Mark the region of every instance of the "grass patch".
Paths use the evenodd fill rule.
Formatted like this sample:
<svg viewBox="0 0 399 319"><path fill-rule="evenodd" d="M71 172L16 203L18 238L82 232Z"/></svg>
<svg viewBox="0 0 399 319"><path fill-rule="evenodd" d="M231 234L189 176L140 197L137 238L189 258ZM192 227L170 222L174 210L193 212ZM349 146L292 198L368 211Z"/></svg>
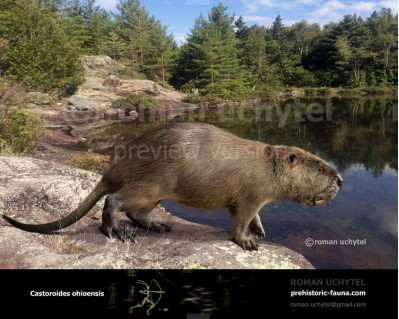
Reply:
<svg viewBox="0 0 399 319"><path fill-rule="evenodd" d="M69 159L64 163L69 166L86 170L99 174L103 174L108 167L110 160L110 156L106 155L97 154L93 153L89 150L89 154L79 155L71 155Z"/></svg>
<svg viewBox="0 0 399 319"><path fill-rule="evenodd" d="M166 89L170 90L174 90L174 88L166 81L158 81L160 82L156 82L156 84L161 86Z"/></svg>
<svg viewBox="0 0 399 319"><path fill-rule="evenodd" d="M61 235L50 235L45 238L44 245L53 251L54 251L60 254L83 254L88 253L87 249L83 248L71 243L67 243L65 240L65 236Z"/></svg>

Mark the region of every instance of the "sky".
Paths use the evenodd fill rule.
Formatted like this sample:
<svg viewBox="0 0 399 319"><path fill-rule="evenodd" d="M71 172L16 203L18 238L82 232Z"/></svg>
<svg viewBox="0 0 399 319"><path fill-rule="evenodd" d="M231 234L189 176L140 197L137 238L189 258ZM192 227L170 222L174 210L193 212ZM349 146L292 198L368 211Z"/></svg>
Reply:
<svg viewBox="0 0 399 319"><path fill-rule="evenodd" d="M311 23L318 23L321 27L330 22L338 22L347 14L356 14L366 18L370 16L373 11L378 11L383 8L391 8L394 15L398 12L398 0L383 0L361 1L355 0L351 1L335 0L226 0L222 1L218 0L141 0L141 5L144 5L147 11L157 19L161 20L163 25L168 25L168 31L173 34L178 46L184 41L185 37L201 13L206 17L212 7L222 2L224 6L228 8L228 13L237 17L241 15L248 26L255 24L262 25L270 27L279 13L285 26L289 26L304 19ZM97 0L96 4L109 11L117 12L116 7L118 0Z"/></svg>

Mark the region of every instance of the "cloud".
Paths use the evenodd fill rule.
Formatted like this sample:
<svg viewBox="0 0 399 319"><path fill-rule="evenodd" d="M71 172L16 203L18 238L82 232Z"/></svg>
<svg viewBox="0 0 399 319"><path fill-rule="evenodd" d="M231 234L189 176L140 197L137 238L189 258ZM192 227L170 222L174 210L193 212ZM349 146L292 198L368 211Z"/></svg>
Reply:
<svg viewBox="0 0 399 319"><path fill-rule="evenodd" d="M275 19L275 18L270 17L266 16L254 15L245 15L247 16L243 16L244 22L252 22L257 24L261 26L270 27L271 27ZM285 19L283 16L282 18L284 26L290 26L295 23L299 21L297 20L289 19Z"/></svg>
<svg viewBox="0 0 399 319"><path fill-rule="evenodd" d="M185 43L186 43L187 34L185 33L174 33L174 38L177 44L180 46Z"/></svg>
<svg viewBox="0 0 399 319"><path fill-rule="evenodd" d="M246 12L243 15L244 21L255 23L268 27L272 25L274 19L270 18L270 11L274 14L276 10L272 11L271 9L281 9L280 14L283 20L284 25L288 26L302 19L304 19L311 23L317 23L322 26L331 22L338 22L343 19L344 15L357 13L356 14L365 18L371 15L374 11L378 11L385 7L392 9L392 13L395 14L398 12L398 4L397 0L288 0L284 1L280 0L240 0Z"/></svg>
<svg viewBox="0 0 399 319"><path fill-rule="evenodd" d="M249 13L256 13L259 9L266 8L279 8L288 9L292 8L293 1L288 1L268 0L241 0L241 1L246 9L247 9ZM301 1L312 1L310 0L298 0Z"/></svg>
<svg viewBox="0 0 399 319"><path fill-rule="evenodd" d="M326 24L330 22L337 22L342 19L344 15L349 14L353 14L355 13L364 17L369 16L372 12L381 8L381 4L377 2L373 1L359 1L345 2L337 0L331 0L321 4L316 10L312 11L307 14L310 18L311 22L315 22L321 25ZM390 2L390 0L386 0L386 2Z"/></svg>
<svg viewBox="0 0 399 319"><path fill-rule="evenodd" d="M246 10L250 14L258 13L270 8L280 8L288 11L289 12L294 12L300 10L309 12L308 15L312 17L320 17L320 21L330 16L333 19L339 16L341 17L345 14L353 13L364 14L370 14L375 10L381 9L382 7L391 8L394 14L398 12L398 4L397 0L382 0L360 1L354 0L350 1L332 0L289 0L285 1L279 0L240 0ZM325 24L331 21L323 21Z"/></svg>
<svg viewBox="0 0 399 319"><path fill-rule="evenodd" d="M243 16L244 22L253 22L259 25L266 26L266 27L271 26L274 20L275 19L270 17L264 16L258 16L246 15L248 16Z"/></svg>
<svg viewBox="0 0 399 319"><path fill-rule="evenodd" d="M100 6L108 11L110 10L114 10L116 7L117 2L118 4L118 0L96 0L95 5L100 5Z"/></svg>
<svg viewBox="0 0 399 319"><path fill-rule="evenodd" d="M391 8L394 14L398 13L398 1L396 0L382 0L384 1L380 1L379 4L381 7L390 8Z"/></svg>

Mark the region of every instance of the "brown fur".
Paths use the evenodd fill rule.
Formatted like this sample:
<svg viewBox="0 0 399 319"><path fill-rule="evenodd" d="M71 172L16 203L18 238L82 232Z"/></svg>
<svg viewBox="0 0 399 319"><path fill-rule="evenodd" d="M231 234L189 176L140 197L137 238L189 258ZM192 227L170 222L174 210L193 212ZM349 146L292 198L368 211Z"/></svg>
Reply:
<svg viewBox="0 0 399 319"><path fill-rule="evenodd" d="M163 199L173 199L185 205L200 208L229 208L232 215L234 226L234 241L243 248L250 250L257 249L258 245L254 237L248 232L248 228L256 235L263 237L265 233L257 213L262 206L273 201L292 200L311 207L318 200L330 201L335 197L342 184L342 178L323 160L299 148L284 146L273 146L240 138L216 127L201 123L173 123L152 130L131 142L124 149L120 148L113 161L96 188L76 210L59 221L42 225L26 225L5 217L10 223L24 230L39 232L46 232L66 227L84 215L104 194L108 194L103 212L102 231L110 236L116 236L125 241L127 235L121 230L117 216L118 211L125 211L128 217L137 225L156 231L172 231L171 227L154 223L149 221L148 215Z"/></svg>

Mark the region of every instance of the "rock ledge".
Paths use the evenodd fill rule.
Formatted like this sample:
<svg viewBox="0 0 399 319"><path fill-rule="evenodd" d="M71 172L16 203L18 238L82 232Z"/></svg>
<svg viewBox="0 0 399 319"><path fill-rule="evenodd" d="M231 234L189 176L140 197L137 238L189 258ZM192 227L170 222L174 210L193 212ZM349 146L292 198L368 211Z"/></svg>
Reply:
<svg viewBox="0 0 399 319"><path fill-rule="evenodd" d="M217 228L185 221L166 212L161 206L151 213L154 220L165 222L175 229L173 233L160 234L137 229L123 216L121 223L139 235L138 244L122 242L116 239L111 240L100 232L102 199L88 214L75 224L57 233L46 235L25 232L10 226L3 219L0 223L0 268L27 269L195 269L307 269L314 268L303 256L289 249L279 245L261 241L258 252L246 252L232 242L232 236L230 232ZM34 223L43 223L55 220L67 214L79 204L99 180L101 176L90 172L32 158L0 155L0 211L23 222Z"/></svg>

